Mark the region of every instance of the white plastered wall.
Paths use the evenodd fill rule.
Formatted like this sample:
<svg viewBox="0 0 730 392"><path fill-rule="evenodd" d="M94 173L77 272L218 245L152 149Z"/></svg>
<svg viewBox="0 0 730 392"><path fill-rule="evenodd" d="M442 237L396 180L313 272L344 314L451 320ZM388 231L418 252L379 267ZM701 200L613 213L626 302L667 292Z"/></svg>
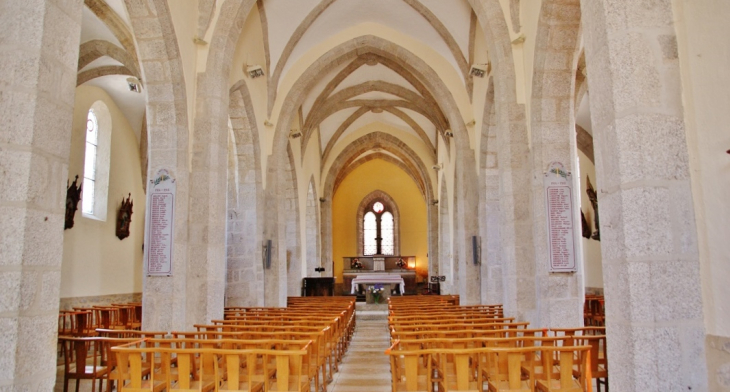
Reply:
<svg viewBox="0 0 730 392"><path fill-rule="evenodd" d="M600 241L585 238L581 236L583 258L584 262L584 271L585 287L596 288L603 288L603 277L601 249ZM580 177L580 206L585 215L592 233L595 229L595 220L593 208L586 192L587 186L587 177L589 177L592 185L596 190L596 177L595 166L583 152L578 151L578 157ZM575 229L580 231L580 226ZM599 219L600 217L600 205L599 207Z"/></svg>
<svg viewBox="0 0 730 392"><path fill-rule="evenodd" d="M109 96L100 88L89 86L77 87L69 162L69 178L83 175L86 121L89 108L97 101L102 101L107 107L111 116L111 154L106 222L83 217L79 208L75 216L74 227L64 232L64 248L60 298L67 298L138 293L142 291L142 250L144 226L145 196L141 176L139 148L135 134L124 115ZM120 241L116 236L116 217L123 196L125 199L130 192L134 203L130 236Z"/></svg>

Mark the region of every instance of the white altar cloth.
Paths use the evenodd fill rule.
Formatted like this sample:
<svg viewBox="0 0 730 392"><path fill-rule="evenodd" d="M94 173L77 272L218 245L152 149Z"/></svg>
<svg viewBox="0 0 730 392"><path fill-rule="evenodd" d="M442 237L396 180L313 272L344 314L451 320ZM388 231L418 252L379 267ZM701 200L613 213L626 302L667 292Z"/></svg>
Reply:
<svg viewBox="0 0 730 392"><path fill-rule="evenodd" d="M400 292L402 296L405 290L405 284L403 278L399 275L380 274L376 273L372 273L370 274L358 274L357 277L352 280L351 285L351 294L355 294L357 291L358 284L400 284Z"/></svg>

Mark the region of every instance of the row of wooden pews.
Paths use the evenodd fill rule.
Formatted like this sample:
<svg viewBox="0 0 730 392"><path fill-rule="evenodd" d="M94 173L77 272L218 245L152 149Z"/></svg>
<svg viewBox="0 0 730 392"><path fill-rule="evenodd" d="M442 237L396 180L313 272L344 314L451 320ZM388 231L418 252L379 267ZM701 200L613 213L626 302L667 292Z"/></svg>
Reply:
<svg viewBox="0 0 730 392"><path fill-rule="evenodd" d="M71 310L63 310L59 311L58 331L58 336L97 336L96 329L100 328L105 329L138 329L141 327L142 309L142 304L137 302L132 303L100 305L89 307L76 307Z"/></svg>
<svg viewBox="0 0 730 392"><path fill-rule="evenodd" d="M437 296L419 296L415 297L392 297L389 306L389 325L392 345L385 353L390 356L393 391L511 391L593 391L592 386L595 378L599 392L607 383L605 329L601 327L558 329L541 329L529 328L529 324L505 317L501 305L458 306L454 300Z"/></svg>
<svg viewBox="0 0 730 392"><path fill-rule="evenodd" d="M305 298L290 298L286 308L226 308L223 319L193 326L192 331L144 331L132 329L101 328L94 330L94 336L61 336L69 356L65 359L64 392L68 390L69 380L80 380L87 379L92 381L92 391L101 390L105 380L107 392L113 389L123 392L158 391L309 391L312 386L315 391L324 391L348 346L355 328L355 305L353 297L309 297Z"/></svg>
<svg viewBox="0 0 730 392"><path fill-rule="evenodd" d="M586 295L584 303L584 325L589 326L605 326L605 301L603 295Z"/></svg>

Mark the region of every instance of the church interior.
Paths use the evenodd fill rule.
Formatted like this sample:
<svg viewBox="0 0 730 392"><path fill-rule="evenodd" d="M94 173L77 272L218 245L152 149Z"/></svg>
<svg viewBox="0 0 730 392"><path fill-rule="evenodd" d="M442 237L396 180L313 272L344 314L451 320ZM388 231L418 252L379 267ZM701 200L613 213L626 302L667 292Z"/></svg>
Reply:
<svg viewBox="0 0 730 392"><path fill-rule="evenodd" d="M361 334L375 334L384 366L376 372L384 391L396 390L396 357L382 353L394 342L368 317L387 313L386 300L403 315L410 309L426 320L436 301L488 313L533 330L583 328L596 321L585 314L599 304L604 366L610 367L613 391L730 391L730 242L727 237L730 218L730 75L730 48L720 38L730 36L730 3L719 1L651 0L0 0L0 178L0 350L0 390L57 390L65 324L111 304L129 304L131 320L143 331L192 331L195 326L242 315L245 309L305 309L349 314L331 359L346 374L355 352L373 342ZM341 392L367 390L359 382L321 388Z"/></svg>

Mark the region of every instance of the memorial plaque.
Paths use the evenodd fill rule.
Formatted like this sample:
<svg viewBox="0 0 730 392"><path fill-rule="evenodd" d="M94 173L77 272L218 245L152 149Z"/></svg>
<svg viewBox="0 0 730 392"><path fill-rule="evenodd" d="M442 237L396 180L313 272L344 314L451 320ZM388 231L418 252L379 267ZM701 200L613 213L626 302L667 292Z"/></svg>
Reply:
<svg viewBox="0 0 730 392"><path fill-rule="evenodd" d="M571 174L565 171L563 165L559 163L552 163L544 177L544 183L546 203L546 213L548 233L548 245L550 261L549 272L576 272L575 255L574 233L575 227L573 209L572 178Z"/></svg>
<svg viewBox="0 0 730 392"><path fill-rule="evenodd" d="M165 169L160 169L150 183L147 201L147 214L145 234L145 267L147 276L172 276L173 237L173 229L176 188L175 178Z"/></svg>

